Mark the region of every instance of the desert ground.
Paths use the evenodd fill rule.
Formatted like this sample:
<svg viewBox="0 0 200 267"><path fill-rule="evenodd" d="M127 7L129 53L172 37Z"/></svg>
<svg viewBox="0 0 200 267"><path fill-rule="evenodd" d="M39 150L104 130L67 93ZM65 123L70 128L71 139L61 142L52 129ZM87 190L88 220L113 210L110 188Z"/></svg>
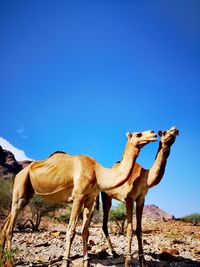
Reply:
<svg viewBox="0 0 200 267"><path fill-rule="evenodd" d="M195 223L188 223L175 219L166 221L153 219L148 217L143 217L143 240L145 257L147 262L147 266L165 267L170 266L188 267L196 266L200 266L200 225ZM13 240L13 247L18 249L15 258L15 267L26 266L34 267L51 266L61 266L62 257L65 247L65 239L66 223L58 223L49 219L44 219L40 227L40 231L35 232L27 228L23 232L15 229ZM124 258L126 247L126 238L125 234L120 234L118 228L115 223L109 221L109 228L111 239L117 252L120 256L116 259L112 258L102 231L100 222L96 223L92 222L90 228L90 233L88 245L90 260L90 266L96 266L100 267L107 266L124 266ZM81 266L82 245L81 232L81 223L77 228L77 233L74 239L71 251L71 257L72 261L71 266ZM132 244L133 262L133 266L139 266L138 260L137 243L136 237L134 235Z"/></svg>

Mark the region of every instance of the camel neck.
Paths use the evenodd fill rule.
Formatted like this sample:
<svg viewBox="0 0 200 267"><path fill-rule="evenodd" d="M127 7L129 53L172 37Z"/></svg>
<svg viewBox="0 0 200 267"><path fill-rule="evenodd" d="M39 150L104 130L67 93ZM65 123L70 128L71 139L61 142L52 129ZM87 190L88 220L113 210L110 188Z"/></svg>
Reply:
<svg viewBox="0 0 200 267"><path fill-rule="evenodd" d="M169 158L170 151L170 147L166 145L165 145L160 142L159 145L159 146L155 161L149 172L147 183L149 187L152 187L158 184L161 180L164 174L165 169L167 161L168 156Z"/></svg>
<svg viewBox="0 0 200 267"><path fill-rule="evenodd" d="M119 165L118 166L122 168L123 168L128 164L131 162L134 163L135 159L138 157L140 150L140 149L134 146L131 143L127 142L122 159Z"/></svg>
<svg viewBox="0 0 200 267"><path fill-rule="evenodd" d="M96 172L97 178L99 185L102 190L100 191L109 190L115 188L122 185L123 184L127 181L137 158L139 153L139 149L137 148L132 144L128 142L127 142L125 150L121 161L118 165L111 168L105 168L99 165L97 165Z"/></svg>
<svg viewBox="0 0 200 267"><path fill-rule="evenodd" d="M159 145L158 152L157 152L155 160L156 160L160 153L162 154L162 158L165 159L167 159L169 157L170 151L170 146L169 146L165 144L163 144L160 140Z"/></svg>

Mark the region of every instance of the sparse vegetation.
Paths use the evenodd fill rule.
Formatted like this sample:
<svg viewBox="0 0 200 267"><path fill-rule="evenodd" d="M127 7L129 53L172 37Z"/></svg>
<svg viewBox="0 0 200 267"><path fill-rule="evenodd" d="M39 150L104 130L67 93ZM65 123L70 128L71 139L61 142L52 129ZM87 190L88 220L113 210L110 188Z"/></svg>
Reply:
<svg viewBox="0 0 200 267"><path fill-rule="evenodd" d="M196 224L196 223L200 223L200 213L194 213L180 218L179 219L186 222L190 222Z"/></svg>
<svg viewBox="0 0 200 267"><path fill-rule="evenodd" d="M67 222L68 223L70 218L71 212L71 205L67 205L66 210L65 212L56 216L55 219L59 221L60 222Z"/></svg>
<svg viewBox="0 0 200 267"><path fill-rule="evenodd" d="M16 255L19 251L19 249L17 248L13 248L15 249L11 249L10 251L4 251L3 250L2 255L0 259L0 267L6 266L5 263L8 262L12 263L13 265L14 259ZM0 250L1 252L1 247Z"/></svg>
<svg viewBox="0 0 200 267"><path fill-rule="evenodd" d="M52 203L50 203L41 198L40 196L36 195L31 199L30 204L29 203L32 213L32 219L29 219L27 222L29 221L33 229L33 230L37 231L39 227L42 217L46 215L51 212L53 212L57 209L63 206L62 204Z"/></svg>
<svg viewBox="0 0 200 267"><path fill-rule="evenodd" d="M173 240L178 240L183 238L182 234L178 232L169 232L165 234L165 237L170 239Z"/></svg>
<svg viewBox="0 0 200 267"><path fill-rule="evenodd" d="M124 203L121 203L116 207L111 208L109 215L110 220L115 222L119 230L119 233L123 234L124 232L124 228L126 217L126 208Z"/></svg>
<svg viewBox="0 0 200 267"><path fill-rule="evenodd" d="M9 180L5 179L1 179L0 177L0 196L1 210L9 211L10 209L12 197L12 189L13 185L12 180L8 179ZM4 215L6 215L5 213Z"/></svg>

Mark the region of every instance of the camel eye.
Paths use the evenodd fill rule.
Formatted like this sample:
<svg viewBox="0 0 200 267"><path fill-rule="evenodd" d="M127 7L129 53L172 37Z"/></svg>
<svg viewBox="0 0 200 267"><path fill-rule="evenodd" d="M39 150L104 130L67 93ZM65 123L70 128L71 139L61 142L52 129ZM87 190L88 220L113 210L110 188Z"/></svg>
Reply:
<svg viewBox="0 0 200 267"><path fill-rule="evenodd" d="M136 137L141 137L142 135L142 133L138 133L137 135L136 133Z"/></svg>
<svg viewBox="0 0 200 267"><path fill-rule="evenodd" d="M166 131L164 131L163 134L164 136L166 133Z"/></svg>

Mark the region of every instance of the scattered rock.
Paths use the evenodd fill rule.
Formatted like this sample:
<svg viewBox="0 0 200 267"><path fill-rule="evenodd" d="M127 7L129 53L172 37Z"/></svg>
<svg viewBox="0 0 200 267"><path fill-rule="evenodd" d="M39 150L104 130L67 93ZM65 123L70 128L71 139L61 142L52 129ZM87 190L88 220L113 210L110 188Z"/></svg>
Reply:
<svg viewBox="0 0 200 267"><path fill-rule="evenodd" d="M35 259L36 261L41 262L45 262L45 258L42 256L36 256Z"/></svg>
<svg viewBox="0 0 200 267"><path fill-rule="evenodd" d="M51 232L52 235L56 238L58 238L60 236L61 232L59 231L55 232Z"/></svg>
<svg viewBox="0 0 200 267"><path fill-rule="evenodd" d="M45 242L43 243L35 244L34 247L46 247L50 246L50 243L49 242Z"/></svg>
<svg viewBox="0 0 200 267"><path fill-rule="evenodd" d="M194 267L200 267L199 244L198 234L199 226L192 226L186 223L178 222L174 220L166 222L162 221L148 220L143 223L143 228L151 230L147 233L145 230L143 236L144 243L143 248L148 267ZM45 232L33 232L29 233L25 232L14 232L13 245L21 250L19 252L16 256L16 263L15 267L33 266L37 267L42 266L49 266L53 267L57 266L61 266L62 259L66 244L65 239L60 237L65 235L60 230L62 225L52 223L53 231L47 229ZM90 233L89 246L91 249L89 254L91 267L115 266L120 267L124 266L126 251L126 235L114 235L111 232L110 236L116 251L121 256L115 259L113 258L106 241L102 234L101 225L95 225L95 227L90 227ZM82 260L82 239L81 235L76 235L73 242L70 255L73 262L73 264L79 264ZM132 245L133 266L138 267L138 250L136 237L134 235ZM174 242L171 239L171 235L166 235L166 233L177 232L180 230L182 231L180 237L184 238L178 240L182 242ZM45 225L51 228L51 222ZM81 227L78 227L77 231L81 233ZM157 228L156 232L150 231ZM195 232L192 236L188 233Z"/></svg>
<svg viewBox="0 0 200 267"><path fill-rule="evenodd" d="M195 248L191 251L195 254L196 254L200 255L200 247L197 247Z"/></svg>
<svg viewBox="0 0 200 267"><path fill-rule="evenodd" d="M125 255L120 255L119 260L123 263L125 263L126 258Z"/></svg>
<svg viewBox="0 0 200 267"><path fill-rule="evenodd" d="M179 255L179 251L176 249L160 248L162 249L160 249L161 253L166 253L172 255Z"/></svg>

